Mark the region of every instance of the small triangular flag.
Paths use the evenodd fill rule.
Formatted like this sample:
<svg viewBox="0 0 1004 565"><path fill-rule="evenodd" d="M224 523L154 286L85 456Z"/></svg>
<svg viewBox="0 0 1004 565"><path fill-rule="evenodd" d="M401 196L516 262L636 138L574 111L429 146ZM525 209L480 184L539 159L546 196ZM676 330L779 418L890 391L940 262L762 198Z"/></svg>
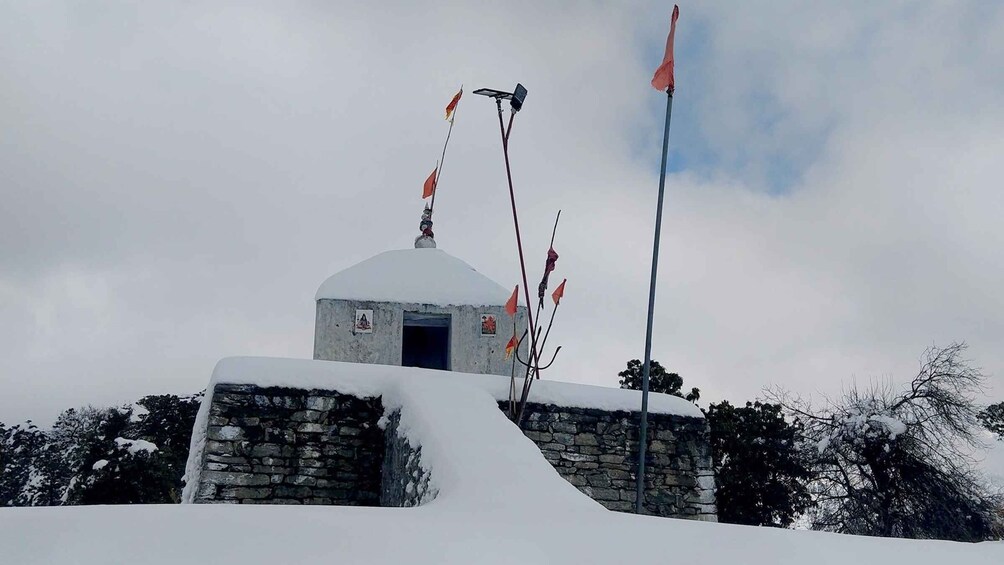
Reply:
<svg viewBox="0 0 1004 565"><path fill-rule="evenodd" d="M556 307L558 305L561 298L563 297L565 286L567 279L563 279L562 283L556 288L552 294L552 299Z"/></svg>
<svg viewBox="0 0 1004 565"><path fill-rule="evenodd" d="M424 199L428 198L433 195L436 187L436 171L435 168L425 182L423 188L423 193L422 198Z"/></svg>
<svg viewBox="0 0 1004 565"><path fill-rule="evenodd" d="M445 110L446 115L446 119L452 123L456 109L463 92L462 88L458 92L452 99L448 105Z"/></svg>
<svg viewBox="0 0 1004 565"><path fill-rule="evenodd" d="M518 300L518 285L516 285L511 296L508 300L505 305L505 309L506 313L512 317L516 315Z"/></svg>

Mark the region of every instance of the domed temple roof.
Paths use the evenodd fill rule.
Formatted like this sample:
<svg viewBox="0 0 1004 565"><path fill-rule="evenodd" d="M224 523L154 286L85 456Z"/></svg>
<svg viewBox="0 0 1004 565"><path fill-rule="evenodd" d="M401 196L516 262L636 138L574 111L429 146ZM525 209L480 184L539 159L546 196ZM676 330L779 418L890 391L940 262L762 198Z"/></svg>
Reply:
<svg viewBox="0 0 1004 565"><path fill-rule="evenodd" d="M384 252L333 275L320 286L315 296L315 300L330 299L445 305L497 306L505 304L511 292L480 273L463 261L435 248L418 248Z"/></svg>

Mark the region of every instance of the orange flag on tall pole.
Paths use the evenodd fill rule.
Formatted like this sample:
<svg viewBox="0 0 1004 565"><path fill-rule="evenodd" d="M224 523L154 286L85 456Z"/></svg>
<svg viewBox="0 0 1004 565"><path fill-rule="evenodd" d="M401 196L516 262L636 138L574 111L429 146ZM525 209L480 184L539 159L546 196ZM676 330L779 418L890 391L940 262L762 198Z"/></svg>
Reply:
<svg viewBox="0 0 1004 565"><path fill-rule="evenodd" d="M511 296L508 300L505 305L505 309L506 313L512 317L514 317L516 313L517 309L518 297L518 290L519 286L516 285Z"/></svg>
<svg viewBox="0 0 1004 565"><path fill-rule="evenodd" d="M675 90L674 69L674 42L676 25L679 14L679 7L675 5L672 14L670 30L667 40L664 58L662 63L656 71L651 83L654 88L660 91L668 91L671 93Z"/></svg>
<svg viewBox="0 0 1004 565"><path fill-rule="evenodd" d="M455 111L460 100L463 92L462 87L458 92L452 99L445 109L446 119L452 123L453 121Z"/></svg>
<svg viewBox="0 0 1004 565"><path fill-rule="evenodd" d="M558 305L561 298L563 297L565 286L567 279L564 279L562 282L555 290L552 294L552 299L556 307Z"/></svg>
<svg viewBox="0 0 1004 565"><path fill-rule="evenodd" d="M427 179L424 184L422 198L425 199L433 195L436 187L436 171L435 168Z"/></svg>

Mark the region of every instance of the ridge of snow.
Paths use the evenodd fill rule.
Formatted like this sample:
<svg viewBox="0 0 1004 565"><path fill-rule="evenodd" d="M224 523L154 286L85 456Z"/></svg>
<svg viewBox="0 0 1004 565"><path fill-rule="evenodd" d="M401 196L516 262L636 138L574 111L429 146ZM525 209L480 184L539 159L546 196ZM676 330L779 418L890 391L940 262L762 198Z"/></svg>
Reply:
<svg viewBox="0 0 1004 565"><path fill-rule="evenodd" d="M382 395L385 413L401 412L397 431L413 448L421 447L421 466L430 473L430 491L438 491L437 497L425 505L451 512L474 512L487 508L516 515L523 509L541 505L573 512L606 512L600 504L585 496L560 476L541 454L536 445L518 431L499 408L495 397L476 383L466 383L441 374L396 380Z"/></svg>
<svg viewBox="0 0 1004 565"><path fill-rule="evenodd" d="M444 306L452 305L495 306L504 305L510 294L505 288L477 271L467 263L439 249L405 249L384 252L345 269L331 276L321 284L315 296L315 300L332 299L428 304Z"/></svg>

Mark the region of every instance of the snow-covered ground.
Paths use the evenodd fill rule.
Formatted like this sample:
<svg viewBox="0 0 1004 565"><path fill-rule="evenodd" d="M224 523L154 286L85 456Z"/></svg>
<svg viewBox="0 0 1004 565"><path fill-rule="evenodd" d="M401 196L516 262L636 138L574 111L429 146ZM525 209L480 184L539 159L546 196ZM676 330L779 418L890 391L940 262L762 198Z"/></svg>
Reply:
<svg viewBox="0 0 1004 565"><path fill-rule="evenodd" d="M805 531L780 530L628 515L597 509L588 512L535 505L518 514L491 508L459 509L441 494L439 499L423 507L405 509L232 505L116 506L0 509L0 562L13 565L201 564L224 565L282 564L503 564L682 563L706 565L889 565L1004 564L1004 542L973 544L856 537Z"/></svg>
<svg viewBox="0 0 1004 565"><path fill-rule="evenodd" d="M381 394L388 409L401 409L400 432L422 448L422 464L430 470L439 497L417 508L382 508L219 505L139 506L0 509L0 562L26 565L60 563L99 564L112 563L245 565L262 563L473 564L695 563L703 565L777 564L848 565L908 563L912 565L1004 564L1004 543L968 544L855 537L815 532L768 529L639 516L607 511L561 478L540 454L535 445L516 430L497 407L498 386L507 391L508 380L411 369L326 362L241 358L221 361L213 382L248 382L334 388L363 395ZM585 389L577 392L560 383L541 382L534 386L535 398L615 404L638 398L627 391ZM671 410L686 408L659 396L654 405Z"/></svg>

